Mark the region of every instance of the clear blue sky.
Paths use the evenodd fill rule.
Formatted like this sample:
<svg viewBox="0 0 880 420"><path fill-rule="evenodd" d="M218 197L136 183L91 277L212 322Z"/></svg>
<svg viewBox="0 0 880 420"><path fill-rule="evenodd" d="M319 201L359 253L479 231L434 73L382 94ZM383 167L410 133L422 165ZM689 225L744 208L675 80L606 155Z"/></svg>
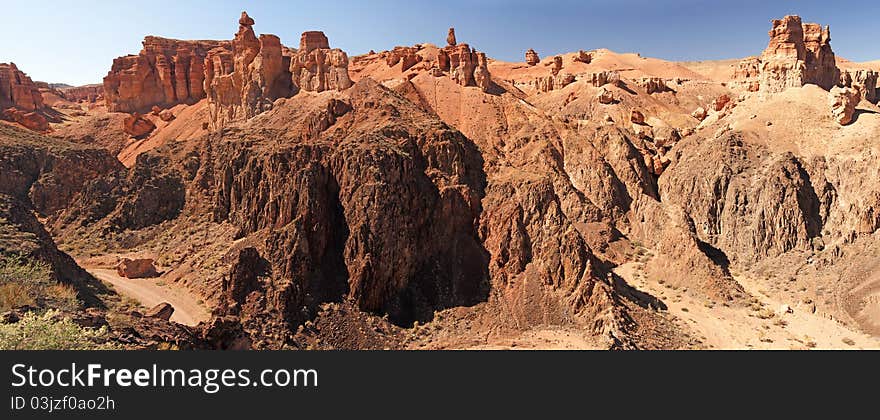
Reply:
<svg viewBox="0 0 880 420"><path fill-rule="evenodd" d="M502 0L362 1L319 0L298 1L166 0L131 1L125 0L4 0L0 38L0 62L15 62L35 80L81 84L100 82L116 56L139 52L142 38L149 34L182 39L230 39L236 30L239 12L246 9L256 21L256 32L277 34L286 45L297 46L300 33L306 30L324 30L333 46L342 48L352 55L423 42L444 43L447 28L455 25L459 41L468 43L494 58L521 62L525 49L534 48L541 56L584 49L605 48L673 60L689 60L734 58L757 54L766 46L770 19L796 13L806 20L831 25L834 52L855 61L880 60L880 0L845 1L703 0L624 0L578 1Z"/></svg>

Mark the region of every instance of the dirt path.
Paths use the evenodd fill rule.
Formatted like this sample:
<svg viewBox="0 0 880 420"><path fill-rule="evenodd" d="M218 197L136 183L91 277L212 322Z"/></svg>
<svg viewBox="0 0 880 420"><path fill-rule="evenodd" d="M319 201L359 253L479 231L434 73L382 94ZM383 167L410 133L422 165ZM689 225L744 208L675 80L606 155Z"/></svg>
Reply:
<svg viewBox="0 0 880 420"><path fill-rule="evenodd" d="M616 268L615 272L631 285L661 299L668 307L668 311L675 316L679 325L696 333L707 347L715 349L880 349L880 340L849 328L838 322L813 313L803 306L792 302L783 302L763 292L758 283L747 277L734 278L755 299L750 307L727 307L720 303L703 300L643 276L637 276L638 270L635 263L627 263ZM790 305L792 312L782 312L783 305Z"/></svg>
<svg viewBox="0 0 880 420"><path fill-rule="evenodd" d="M202 321L208 320L210 316L209 311L185 290L175 289L162 285L162 279L130 279L119 276L114 269L89 268L88 271L97 278L112 285L118 293L138 301L146 308L151 308L163 302L168 302L176 309L171 317L171 321L190 326L195 325Z"/></svg>

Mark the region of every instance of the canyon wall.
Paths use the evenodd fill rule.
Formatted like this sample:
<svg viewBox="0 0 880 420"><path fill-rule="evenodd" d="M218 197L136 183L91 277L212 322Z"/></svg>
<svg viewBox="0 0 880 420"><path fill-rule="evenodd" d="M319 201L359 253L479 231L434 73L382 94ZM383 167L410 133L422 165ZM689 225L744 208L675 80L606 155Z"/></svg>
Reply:
<svg viewBox="0 0 880 420"><path fill-rule="evenodd" d="M219 48L228 50L232 47L228 41L186 41L149 36L143 40L143 50L137 55L129 55L115 59L111 69L103 82L103 90L108 110L112 112L136 112L147 113L153 106L168 107L178 104L191 104L205 98L204 83L205 76L204 63L209 51Z"/></svg>

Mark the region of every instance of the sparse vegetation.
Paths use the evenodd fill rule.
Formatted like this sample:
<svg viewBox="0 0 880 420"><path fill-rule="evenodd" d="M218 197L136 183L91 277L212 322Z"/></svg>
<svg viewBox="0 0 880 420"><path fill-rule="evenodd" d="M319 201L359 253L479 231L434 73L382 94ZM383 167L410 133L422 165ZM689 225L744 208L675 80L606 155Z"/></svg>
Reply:
<svg viewBox="0 0 880 420"><path fill-rule="evenodd" d="M16 323L0 325L0 350L81 350L114 349L113 345L104 342L107 331L106 326L99 329L82 328L66 318L59 319L57 310L50 310L40 314L30 312Z"/></svg>
<svg viewBox="0 0 880 420"><path fill-rule="evenodd" d="M0 311L7 311L16 307L27 306L49 306L61 309L76 309L79 305L76 291L70 285L60 284L53 279L50 267L45 263L21 257L7 256L0 258Z"/></svg>

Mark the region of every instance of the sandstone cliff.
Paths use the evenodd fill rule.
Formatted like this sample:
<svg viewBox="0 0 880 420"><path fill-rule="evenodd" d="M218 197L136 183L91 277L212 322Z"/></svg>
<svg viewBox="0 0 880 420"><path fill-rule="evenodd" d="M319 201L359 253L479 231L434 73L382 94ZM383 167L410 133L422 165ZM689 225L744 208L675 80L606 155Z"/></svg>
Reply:
<svg viewBox="0 0 880 420"><path fill-rule="evenodd" d="M103 90L108 110L115 112L134 112L147 113L153 106L168 107L178 104L191 104L205 98L204 82L205 76L204 61L210 51L216 49L230 50L231 46L225 41L185 41L149 36L143 40L143 48L139 54L120 57L114 60L111 70L104 79Z"/></svg>
<svg viewBox="0 0 880 420"><path fill-rule="evenodd" d="M231 44L232 48L231 52L221 48L210 51L204 65L204 84L211 112L211 124L216 129L232 121L248 119L272 107L272 103L276 98L292 96L291 77L288 69L287 58L282 55L282 48L279 37L272 35L261 35L258 39L252 28L254 21L243 11L239 21L239 29Z"/></svg>
<svg viewBox="0 0 880 420"><path fill-rule="evenodd" d="M327 38L322 32L316 31L302 33L299 49L290 58L290 72L293 78L293 83L298 89L306 91L321 92L327 90L345 90L353 84L348 73L348 55L340 49L331 49Z"/></svg>
<svg viewBox="0 0 880 420"><path fill-rule="evenodd" d="M43 108L42 98L37 87L31 79L26 74L19 70L14 63L0 63L0 111L4 110L10 107L14 107L24 111L36 111Z"/></svg>

